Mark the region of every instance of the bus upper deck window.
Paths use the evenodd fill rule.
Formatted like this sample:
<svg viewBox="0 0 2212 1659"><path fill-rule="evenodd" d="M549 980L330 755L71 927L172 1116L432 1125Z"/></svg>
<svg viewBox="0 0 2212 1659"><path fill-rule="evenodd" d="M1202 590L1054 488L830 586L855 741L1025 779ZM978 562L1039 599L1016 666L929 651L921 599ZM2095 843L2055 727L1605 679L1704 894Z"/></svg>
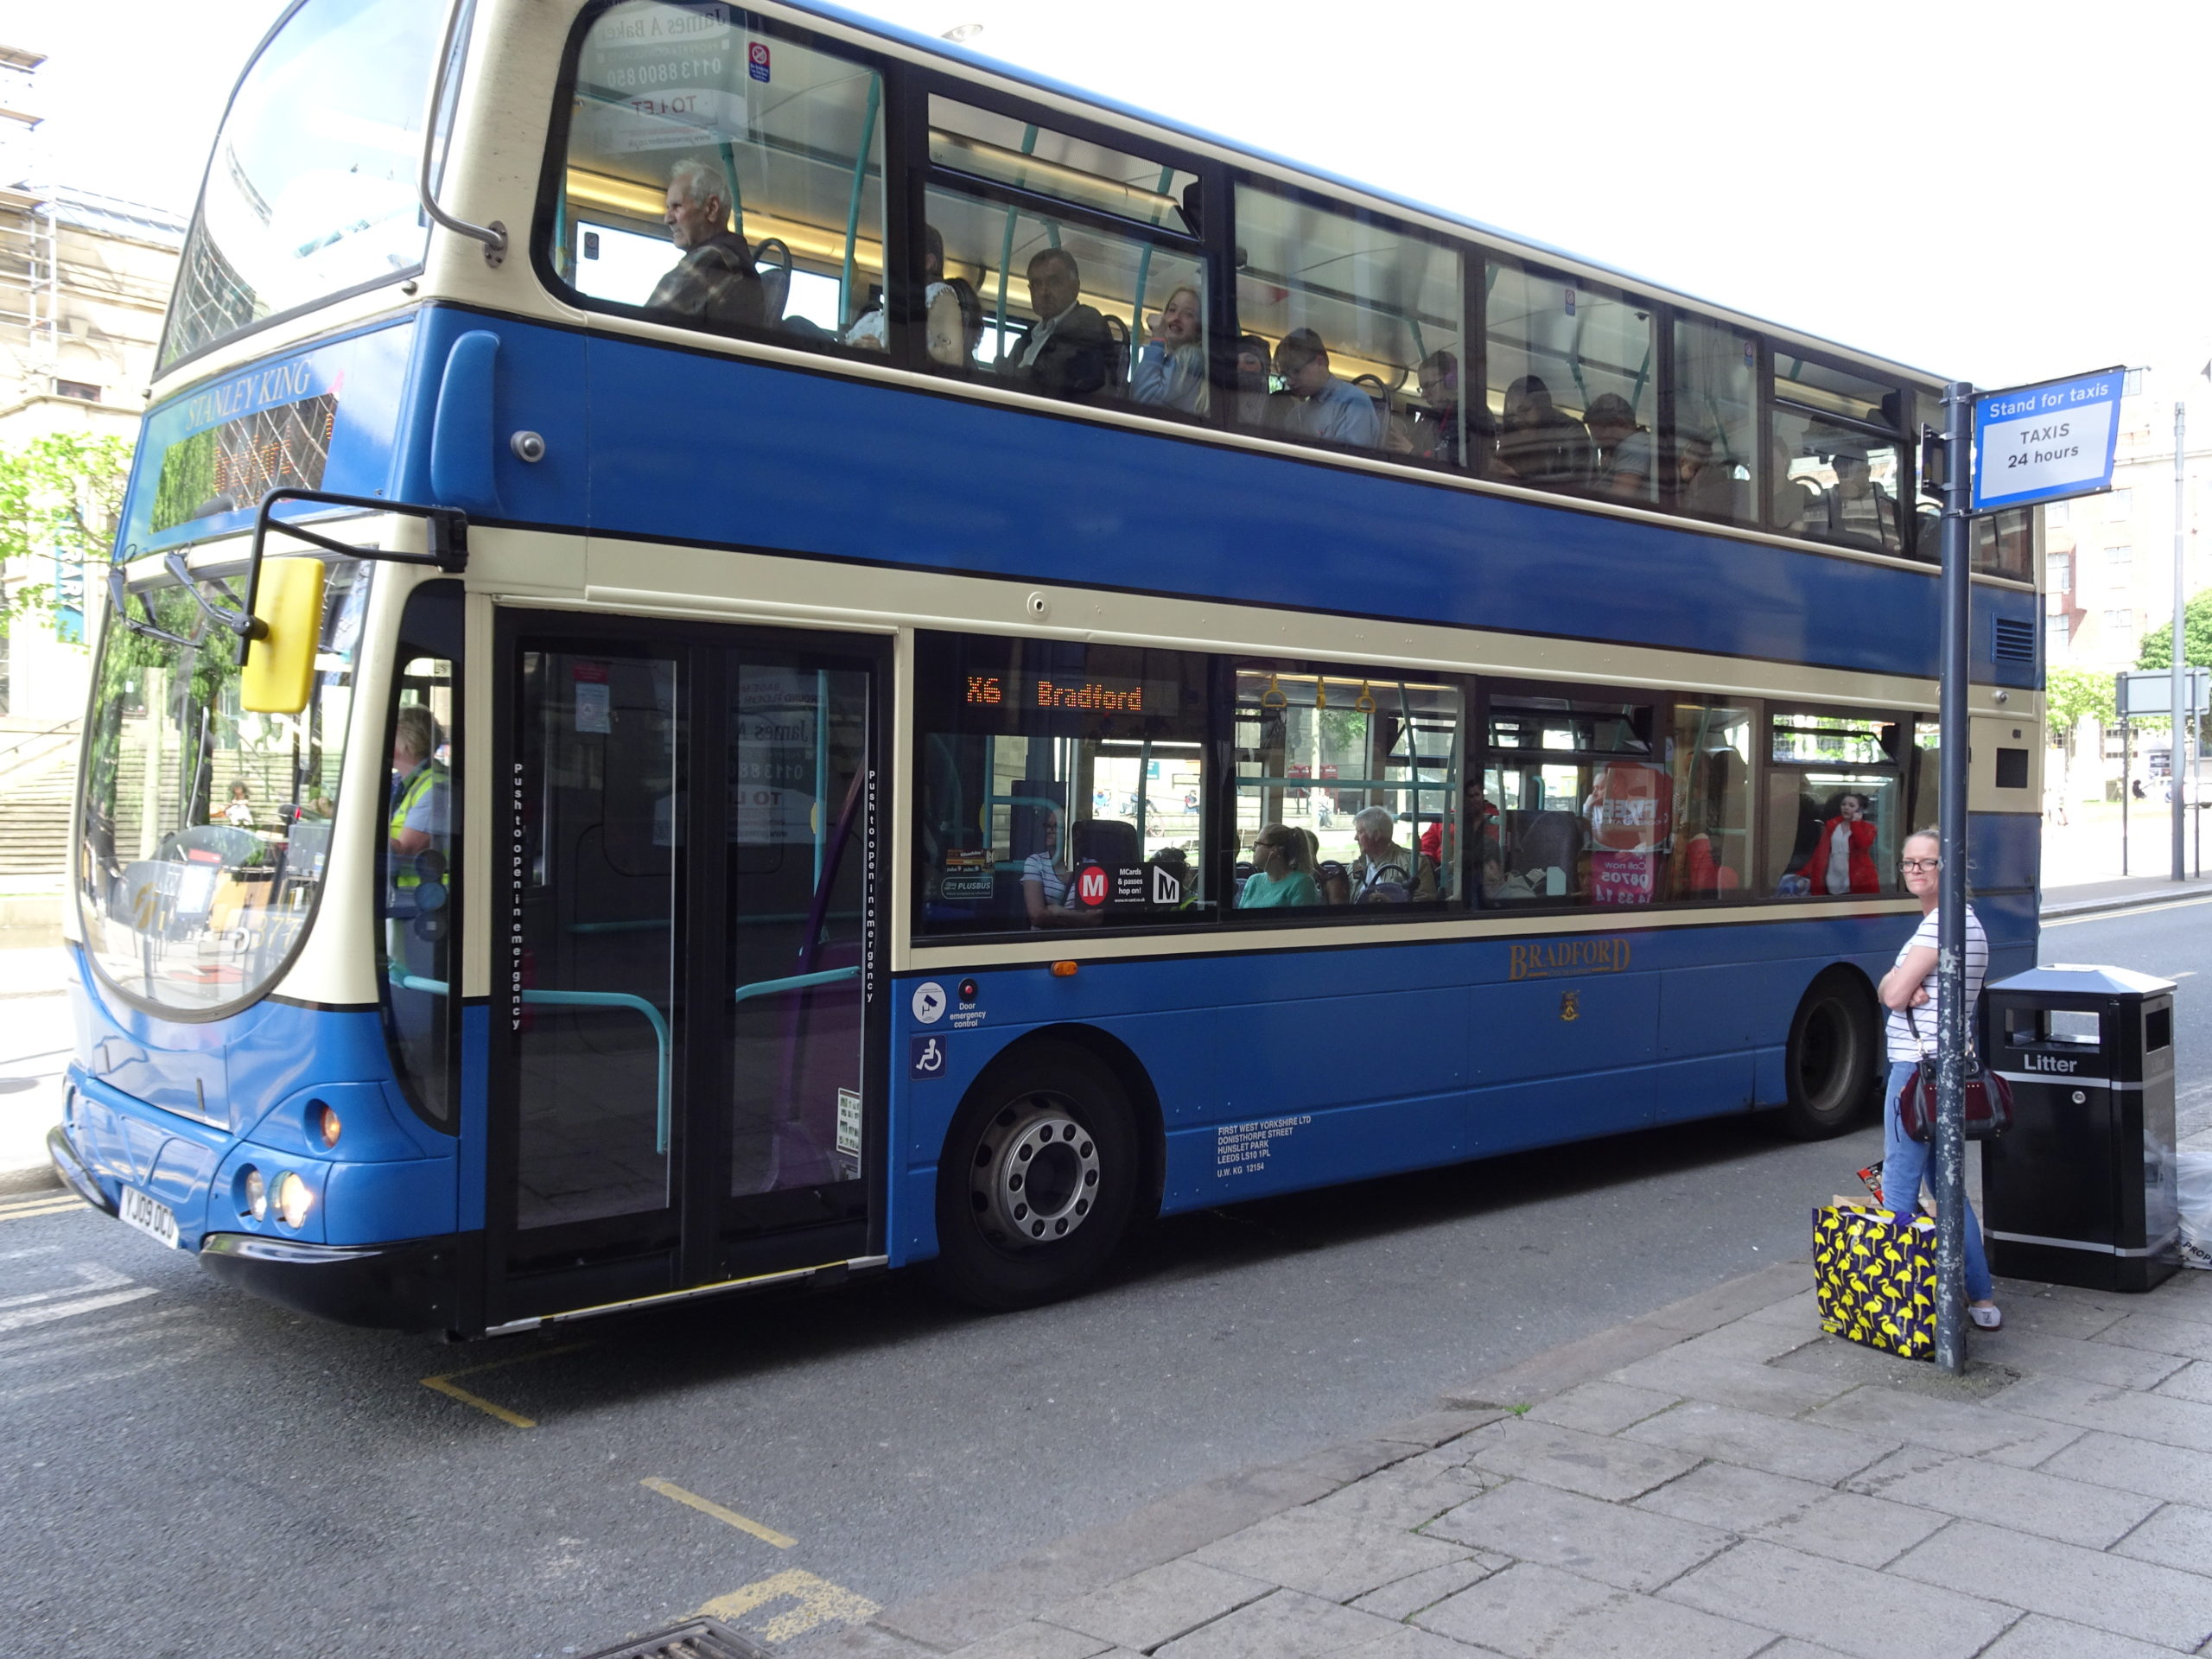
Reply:
<svg viewBox="0 0 2212 1659"><path fill-rule="evenodd" d="M579 297L707 331L769 335L785 344L867 346L855 330L884 283L881 79L868 67L776 35L763 20L734 7L626 0L592 16L579 49L554 207L541 233L555 276Z"/></svg>

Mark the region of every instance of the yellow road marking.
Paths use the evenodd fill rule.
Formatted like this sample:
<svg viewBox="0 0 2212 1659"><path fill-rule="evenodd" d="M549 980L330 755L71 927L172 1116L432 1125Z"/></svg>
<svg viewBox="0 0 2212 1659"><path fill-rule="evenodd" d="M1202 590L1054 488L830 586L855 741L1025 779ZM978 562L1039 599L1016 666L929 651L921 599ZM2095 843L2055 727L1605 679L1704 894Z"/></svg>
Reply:
<svg viewBox="0 0 2212 1659"><path fill-rule="evenodd" d="M804 1570L791 1569L760 1580L707 1603L696 1616L734 1620L765 1605L788 1599L799 1605L769 1621L761 1633L769 1643L781 1643L828 1623L861 1623L881 1611L879 1605Z"/></svg>
<svg viewBox="0 0 2212 1659"><path fill-rule="evenodd" d="M797 1540L660 1478L645 1478L639 1482L643 1486L749 1534L782 1550L796 1547Z"/></svg>
<svg viewBox="0 0 2212 1659"><path fill-rule="evenodd" d="M0 1221L61 1213L74 1209L89 1208L75 1193L40 1194L33 1198L0 1203Z"/></svg>
<svg viewBox="0 0 2212 1659"><path fill-rule="evenodd" d="M515 1427L526 1429L537 1427L537 1421L457 1386L454 1380L580 1350L592 1344L582 1342L553 1347L420 1379L422 1385L493 1416Z"/></svg>

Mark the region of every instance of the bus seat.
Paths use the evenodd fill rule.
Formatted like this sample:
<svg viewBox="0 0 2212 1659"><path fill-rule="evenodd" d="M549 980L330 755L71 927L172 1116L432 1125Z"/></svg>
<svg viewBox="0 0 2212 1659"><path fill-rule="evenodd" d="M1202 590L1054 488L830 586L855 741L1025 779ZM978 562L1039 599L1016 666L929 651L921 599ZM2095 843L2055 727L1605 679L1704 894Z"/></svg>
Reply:
<svg viewBox="0 0 2212 1659"><path fill-rule="evenodd" d="M1108 372L1108 385L1118 388L1126 388L1129 383L1131 366L1130 334L1128 323L1116 315L1108 314L1104 319L1108 333L1112 341L1112 356Z"/></svg>
<svg viewBox="0 0 2212 1659"><path fill-rule="evenodd" d="M1071 861L1077 865L1091 861L1110 869L1134 868L1143 862L1136 825L1122 820L1094 818L1077 822L1072 828Z"/></svg>
<svg viewBox="0 0 2212 1659"><path fill-rule="evenodd" d="M1506 814L1509 849L1506 863L1507 875L1529 878L1531 887L1541 892L1549 890L1535 878L1553 868L1562 872L1567 884L1572 887L1582 837L1580 820L1574 814L1555 810L1510 812Z"/></svg>
<svg viewBox="0 0 2212 1659"><path fill-rule="evenodd" d="M772 329L782 327L791 281L793 258L788 245L780 238L770 237L763 239L753 251L763 294L762 327Z"/></svg>

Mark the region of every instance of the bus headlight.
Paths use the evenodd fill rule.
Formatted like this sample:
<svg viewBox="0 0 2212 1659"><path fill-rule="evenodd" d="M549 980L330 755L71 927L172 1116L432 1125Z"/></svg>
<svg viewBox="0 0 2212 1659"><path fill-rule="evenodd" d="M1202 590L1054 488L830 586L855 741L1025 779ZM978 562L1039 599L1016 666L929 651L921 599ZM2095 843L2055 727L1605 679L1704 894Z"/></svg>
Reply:
<svg viewBox="0 0 2212 1659"><path fill-rule="evenodd" d="M296 1173L287 1172L277 1181L275 1195L275 1202L279 1219L288 1227L297 1229L302 1224L313 1202L313 1195L306 1182Z"/></svg>
<svg viewBox="0 0 2212 1659"><path fill-rule="evenodd" d="M311 1116L312 1128L326 1148L334 1148L341 1132L341 1120L333 1108L325 1103L317 1102Z"/></svg>
<svg viewBox="0 0 2212 1659"><path fill-rule="evenodd" d="M257 1222L264 1218L267 1208L267 1194L264 1179L257 1167L249 1165L241 1171L238 1178L238 1199L242 1212Z"/></svg>

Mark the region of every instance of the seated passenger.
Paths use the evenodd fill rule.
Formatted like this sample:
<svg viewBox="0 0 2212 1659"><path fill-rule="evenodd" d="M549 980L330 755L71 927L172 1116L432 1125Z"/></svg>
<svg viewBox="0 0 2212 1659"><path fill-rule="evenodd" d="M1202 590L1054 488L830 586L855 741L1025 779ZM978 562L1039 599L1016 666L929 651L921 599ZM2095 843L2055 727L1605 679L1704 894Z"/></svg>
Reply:
<svg viewBox="0 0 2212 1659"><path fill-rule="evenodd" d="M1200 297L1197 288L1185 283L1173 289L1152 323L1151 337L1140 352L1132 371L1131 396L1135 402L1201 415L1208 411L1210 398Z"/></svg>
<svg viewBox="0 0 2212 1659"><path fill-rule="evenodd" d="M1308 844L1302 832L1280 823L1264 825L1255 839L1252 874L1246 879L1237 899L1238 908L1318 906L1322 901L1313 872L1313 861Z"/></svg>
<svg viewBox="0 0 2212 1659"><path fill-rule="evenodd" d="M1055 397L1087 398L1107 385L1115 346L1103 314L1080 301L1081 275L1077 259L1063 249L1047 247L1032 257L1027 273L1032 304L1037 319L1007 359L1008 373L1027 389Z"/></svg>
<svg viewBox="0 0 2212 1659"><path fill-rule="evenodd" d="M1593 449L1592 490L1596 494L1620 500L1643 502L1651 499L1655 472L1652 440L1648 429L1639 424L1629 403L1617 393L1605 393L1592 400L1587 411L1587 426Z"/></svg>
<svg viewBox="0 0 2212 1659"><path fill-rule="evenodd" d="M1415 370L1421 405L1403 452L1456 467L1465 467L1478 473L1486 472L1496 447L1495 427L1488 408L1478 404L1465 410L1465 432L1461 434L1461 404L1458 359L1452 353L1439 349L1422 359Z"/></svg>
<svg viewBox="0 0 2212 1659"><path fill-rule="evenodd" d="M925 307L933 310L946 287L944 278L944 253L942 234L935 226L925 226L924 255ZM862 313L843 336L845 345L881 352L888 350L886 308L879 302Z"/></svg>
<svg viewBox="0 0 2212 1659"><path fill-rule="evenodd" d="M1099 920L1099 911L1077 909L1073 887L1059 858L1059 815L1055 811L1043 811L1037 823L1041 848L1026 859L1020 880L1029 925L1040 929L1084 925Z"/></svg>
<svg viewBox="0 0 2212 1659"><path fill-rule="evenodd" d="M1729 518L1738 517L1733 465L1716 458L1712 438L1699 433L1683 433L1678 437L1675 461L1675 500L1681 510L1702 515Z"/></svg>
<svg viewBox="0 0 2212 1659"><path fill-rule="evenodd" d="M1266 340L1255 334L1242 335L1236 343L1233 363L1235 389L1232 417L1234 424L1248 429L1264 429L1278 423L1281 403L1287 399L1271 393L1269 385L1272 353Z"/></svg>
<svg viewBox="0 0 2212 1659"><path fill-rule="evenodd" d="M1827 499L1827 530L1833 534L1893 552L1903 551L1898 503L1872 482L1868 458L1862 449L1843 448L1832 457L1838 482Z"/></svg>
<svg viewBox="0 0 2212 1659"><path fill-rule="evenodd" d="M689 158L674 166L667 189L664 217L673 243L684 257L658 281L646 303L647 308L717 328L757 328L762 325L765 308L763 286L741 226L729 228L730 206L727 186L706 162Z"/></svg>
<svg viewBox="0 0 2212 1659"><path fill-rule="evenodd" d="M937 286L927 313L925 340L931 363L963 374L971 373L986 326L981 296L965 278L955 277Z"/></svg>
<svg viewBox="0 0 2212 1659"><path fill-rule="evenodd" d="M1396 845L1394 838L1395 821L1387 809L1373 804L1361 809L1353 817L1354 836L1361 851L1347 874L1354 903L1405 902L1408 899L1430 900L1437 897L1436 865L1427 856Z"/></svg>
<svg viewBox="0 0 2212 1659"><path fill-rule="evenodd" d="M1589 434L1582 423L1556 408L1546 384L1538 376L1526 375L1513 381L1507 390L1498 440L1500 474L1536 488L1579 489L1590 480L1592 459Z"/></svg>
<svg viewBox="0 0 2212 1659"><path fill-rule="evenodd" d="M1304 840L1318 889L1323 903L1332 906L1344 905L1350 901L1349 882L1344 866L1337 860L1322 858L1319 836L1313 830L1301 827L1299 831Z"/></svg>
<svg viewBox="0 0 2212 1659"><path fill-rule="evenodd" d="M1301 327L1287 335L1275 350L1275 364L1292 400L1285 411L1284 429L1298 437L1362 448L1375 448L1382 440L1382 423L1373 399L1354 386L1332 378L1326 347L1314 330Z"/></svg>
<svg viewBox="0 0 2212 1659"><path fill-rule="evenodd" d="M1777 436L1770 445L1768 524L1779 531L1801 533L1826 520L1821 492L1803 480L1789 475L1793 461L1787 442Z"/></svg>
<svg viewBox="0 0 2212 1659"><path fill-rule="evenodd" d="M1882 884L1872 855L1877 836L1875 824L1866 817L1867 798L1856 791L1839 793L1812 849L1784 874L1784 890L1829 895L1879 893Z"/></svg>

